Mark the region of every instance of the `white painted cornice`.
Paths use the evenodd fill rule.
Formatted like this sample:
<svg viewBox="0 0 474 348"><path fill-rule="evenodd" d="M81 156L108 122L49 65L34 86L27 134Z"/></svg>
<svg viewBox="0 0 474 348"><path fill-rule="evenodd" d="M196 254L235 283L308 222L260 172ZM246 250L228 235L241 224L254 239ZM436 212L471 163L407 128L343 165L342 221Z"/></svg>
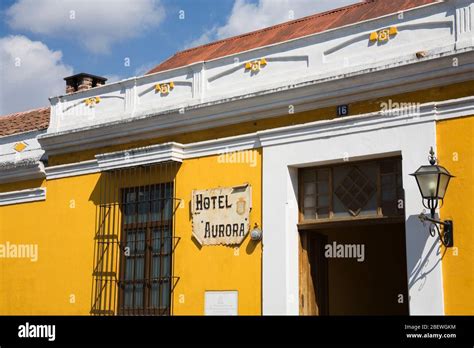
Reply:
<svg viewBox="0 0 474 348"><path fill-rule="evenodd" d="M187 144L182 144L174 142L96 155L96 159L77 163L55 166L46 168L47 179L54 179L140 165L153 164L170 161L181 162L187 159L255 149L263 147L338 136L353 133L361 133L372 130L394 127L403 127L420 123L427 123L435 121L474 115L474 96L439 102L433 102L419 105L419 110L393 109L386 112L376 112L329 120L325 120L255 132L243 135Z"/></svg>
<svg viewBox="0 0 474 348"><path fill-rule="evenodd" d="M156 145L115 152L95 155L100 171L105 171L114 169L131 167L141 165L153 163L167 162L169 161L182 162L183 156L183 145L172 142L163 144Z"/></svg>
<svg viewBox="0 0 474 348"><path fill-rule="evenodd" d="M0 170L0 184L36 179L45 178L45 171L44 166L42 162L37 161L27 165L15 166L4 170Z"/></svg>
<svg viewBox="0 0 474 348"><path fill-rule="evenodd" d="M474 97L466 97L464 98L454 99L441 102L434 103L437 120L441 120L453 118L455 117L472 116L474 115L474 110L473 103Z"/></svg>
<svg viewBox="0 0 474 348"><path fill-rule="evenodd" d="M187 144L182 144L173 142L101 154L95 155L96 159L80 162L62 165L52 166L46 168L46 175L48 180L94 173L105 171L142 165L163 163L171 161L176 162L181 162L186 159L229 153L236 151L248 150L260 147L260 143L256 132L244 135L220 139Z"/></svg>
<svg viewBox="0 0 474 348"><path fill-rule="evenodd" d="M327 138L385 128L402 127L415 124L433 122L453 118L469 116L474 116L474 96L438 102L432 102L419 105L419 109L415 111L411 110L397 109L393 109L387 112L382 111L335 119L318 121L309 123L267 130L257 132L262 147L312 140L320 138Z"/></svg>
<svg viewBox="0 0 474 348"><path fill-rule="evenodd" d="M35 131L31 132L27 132L0 137L0 184L25 180L36 179L45 177L44 166L40 159L44 156L44 151L40 146L36 138L41 134L47 133L45 131ZM15 146L20 143L25 147L20 151L16 151Z"/></svg>
<svg viewBox="0 0 474 348"><path fill-rule="evenodd" d="M184 152L184 159L188 159L207 156L216 155L257 148L261 147L260 141L257 133L250 133L242 135L206 141L187 144L182 145Z"/></svg>
<svg viewBox="0 0 474 348"><path fill-rule="evenodd" d="M474 72L474 52L469 50L461 54L453 55L443 55L436 58L419 61L406 65L394 65L370 71L362 71L357 74L344 75L277 88L243 96L176 109L171 109L161 112L137 115L133 118L109 123L106 127L99 125L73 131L42 135L38 140L49 155L80 151L97 147L121 144L122 143L226 126L278 116L287 115L291 105L295 113L343 104L348 104L373 98L382 97L472 80ZM451 62L455 56L461 62L459 66L453 67Z"/></svg>
<svg viewBox="0 0 474 348"><path fill-rule="evenodd" d="M100 171L96 159L92 160L84 161L68 164L46 167L45 170L47 179L49 180L67 177L83 175L87 174L96 173Z"/></svg>
<svg viewBox="0 0 474 348"><path fill-rule="evenodd" d="M0 193L0 206L31 202L40 201L44 201L46 198L46 188L34 188L30 189Z"/></svg>
<svg viewBox="0 0 474 348"><path fill-rule="evenodd" d="M186 159L215 155L256 148L260 147L260 142L256 133L252 133L243 135L220 139L186 144L172 142L154 145L133 149L95 155L98 168L103 171L120 168L123 168L154 163L159 163L172 161L175 162L181 162Z"/></svg>

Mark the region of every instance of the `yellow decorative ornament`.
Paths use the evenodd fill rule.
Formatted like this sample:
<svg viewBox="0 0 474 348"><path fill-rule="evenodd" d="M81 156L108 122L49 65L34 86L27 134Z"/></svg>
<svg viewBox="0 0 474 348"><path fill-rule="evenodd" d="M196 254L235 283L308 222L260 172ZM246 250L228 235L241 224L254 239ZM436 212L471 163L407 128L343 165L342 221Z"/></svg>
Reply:
<svg viewBox="0 0 474 348"><path fill-rule="evenodd" d="M170 81L172 82L157 84L155 86L155 90L156 92L160 92L163 95L169 94L171 91L175 86L174 82Z"/></svg>
<svg viewBox="0 0 474 348"><path fill-rule="evenodd" d="M95 97L87 98L84 100L85 105L88 106L92 107L96 104L100 103L101 100L99 96Z"/></svg>
<svg viewBox="0 0 474 348"><path fill-rule="evenodd" d="M388 29L384 29L378 32L378 38L379 42L388 41L389 39L389 31Z"/></svg>
<svg viewBox="0 0 474 348"><path fill-rule="evenodd" d="M376 41L378 40L378 36L377 32L372 32L370 35L369 40L372 41Z"/></svg>
<svg viewBox="0 0 474 348"><path fill-rule="evenodd" d="M389 28L382 29L378 31L370 33L369 40L369 41L374 42L376 41L381 42L387 41L393 36L397 34L398 34L398 30L396 26L393 26Z"/></svg>
<svg viewBox="0 0 474 348"><path fill-rule="evenodd" d="M250 70L253 72L257 72L261 70L261 68L267 65L267 60L264 58L260 58L262 59L252 61L245 63L245 70Z"/></svg>

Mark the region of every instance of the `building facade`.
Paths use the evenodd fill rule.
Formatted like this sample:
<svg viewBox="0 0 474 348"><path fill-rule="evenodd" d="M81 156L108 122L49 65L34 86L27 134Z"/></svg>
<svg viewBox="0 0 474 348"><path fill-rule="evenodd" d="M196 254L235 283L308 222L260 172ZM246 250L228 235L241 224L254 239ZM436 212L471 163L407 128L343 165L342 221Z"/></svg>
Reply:
<svg viewBox="0 0 474 348"><path fill-rule="evenodd" d="M435 1L419 0L385 2L377 0L358 4L180 52L143 76L108 84L98 76L81 74L66 78L68 94L50 98L51 107L7 116L0 119L0 242L1 250L0 314L183 315L224 314L228 315L474 314L474 253L473 220L468 207L473 203L474 63L473 43L474 3L466 0ZM427 162L429 148L433 147L440 163L454 175L438 216L454 221L454 248L445 248L418 218L424 207L414 178L409 175Z"/></svg>

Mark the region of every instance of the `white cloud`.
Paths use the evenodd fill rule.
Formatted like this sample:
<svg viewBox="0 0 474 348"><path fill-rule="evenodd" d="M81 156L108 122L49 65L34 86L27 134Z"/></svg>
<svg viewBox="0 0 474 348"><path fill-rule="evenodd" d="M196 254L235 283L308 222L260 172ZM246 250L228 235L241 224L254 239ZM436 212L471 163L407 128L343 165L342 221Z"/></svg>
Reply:
<svg viewBox="0 0 474 348"><path fill-rule="evenodd" d="M61 51L52 51L46 45L39 41L32 41L24 36L9 36L0 38L0 60L2 63L2 69L0 79L0 115L14 112L23 111L33 108L49 105L48 97L65 93L65 82L63 78L73 74L73 69L62 62L62 55Z"/></svg>
<svg viewBox="0 0 474 348"><path fill-rule="evenodd" d="M227 21L223 26L217 27L207 30L197 39L186 45L186 47L193 47L207 43L212 41L229 37L271 26L280 23L336 8L358 2L360 0L260 0L256 3L249 0L235 0L231 13Z"/></svg>
<svg viewBox="0 0 474 348"><path fill-rule="evenodd" d="M120 75L114 74L106 74L102 77L105 77L107 79L106 84L108 84L120 81L125 79L127 78Z"/></svg>
<svg viewBox="0 0 474 348"><path fill-rule="evenodd" d="M38 0L19 0L6 10L7 21L12 29L26 30L36 34L42 34L54 37L65 37L79 42L90 51L94 53L108 53L113 44L120 41L136 37L146 30L157 26L162 22L165 12L159 0Z"/></svg>
<svg viewBox="0 0 474 348"><path fill-rule="evenodd" d="M149 62L141 65L137 68L134 71L134 75L132 76L141 76L151 70L161 62L154 61L153 62Z"/></svg>

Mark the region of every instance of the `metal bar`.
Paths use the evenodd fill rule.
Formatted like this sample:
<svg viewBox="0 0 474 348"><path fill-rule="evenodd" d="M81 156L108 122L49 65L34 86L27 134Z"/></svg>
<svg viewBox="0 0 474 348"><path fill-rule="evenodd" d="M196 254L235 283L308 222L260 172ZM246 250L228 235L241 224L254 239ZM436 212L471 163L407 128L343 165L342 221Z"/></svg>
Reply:
<svg viewBox="0 0 474 348"><path fill-rule="evenodd" d="M426 215L422 213L417 217L422 221L428 221L441 225L445 226L447 225L451 225L451 223L450 222L442 221L437 219L431 218Z"/></svg>
<svg viewBox="0 0 474 348"><path fill-rule="evenodd" d="M165 314L170 315L171 313L171 306L172 302L170 278L172 273L172 268L173 266L171 252L171 247L173 231L173 214L173 206L174 201L172 198L174 195L174 188L173 181L170 179L175 176L174 173L174 164L171 162L167 164L167 170L168 168L167 174L166 181L169 186L169 188L166 192L168 196L167 204L169 205L169 212L170 216L167 216L168 225L167 228L168 233L167 240L167 248L166 257L168 260L168 267L167 276L168 278L166 283L168 298L167 308Z"/></svg>
<svg viewBox="0 0 474 348"><path fill-rule="evenodd" d="M165 194L165 183L166 181L164 168L164 164L154 167L156 178L160 202L159 205L159 219L160 223L159 232L159 238L158 243L159 247L159 251L157 256L159 260L159 266L158 277L155 281L157 288L158 295L157 300L157 304L155 307L155 311L158 310L158 314L161 315L162 301L162 294L163 290L162 285L160 281L162 277L163 271L163 258L161 255L164 244L163 239L166 227L165 223L164 210L166 205Z"/></svg>
<svg viewBox="0 0 474 348"><path fill-rule="evenodd" d="M109 285L108 283L109 291L109 297L108 310L112 310L113 287L114 281L113 283L113 279L109 279ZM110 241L110 237L115 235L115 205L113 205L112 208L112 227L111 232L109 229L108 239L106 240ZM113 272L114 268L113 260L114 254L114 242L113 238L111 243L110 244L110 250L111 253L110 258L110 268L108 267L109 271ZM114 172L113 177L113 188L112 203L115 203L116 193L117 188L116 183L116 172Z"/></svg>
<svg viewBox="0 0 474 348"><path fill-rule="evenodd" d="M109 263L110 243L104 243L104 268L106 273L110 273L109 267ZM104 233L104 240L108 234L109 234L112 216L113 206L109 206L109 211L106 222ZM109 276L104 279L105 284L104 305L104 310L108 310L108 304L107 300L110 295L109 288ZM113 179L109 181L111 181L107 195L107 201L111 202L111 195L113 191L114 187Z"/></svg>
<svg viewBox="0 0 474 348"><path fill-rule="evenodd" d="M119 314L122 314L124 305L124 291L122 290L125 271L125 267L126 261L125 251L126 243L124 227L126 216L126 206L124 205L125 195L124 182L124 178L123 171L119 169L118 174L119 178L118 183L118 197L119 207L120 231L119 244L117 256L118 258L117 264L119 268L118 297L117 305Z"/></svg>
<svg viewBox="0 0 474 348"><path fill-rule="evenodd" d="M135 194L135 202L133 203L134 207L134 214L133 221L137 221L138 217L138 195L137 188L136 185L133 189L133 193ZM132 312L134 316L135 314L135 282L132 287ZM137 230L134 230L133 249L133 253L136 254L137 248ZM135 280L135 270L137 266L136 261L135 259L133 262L132 280L136 281ZM136 175L136 172L137 168L135 167L131 169ZM131 186L132 177L131 175L129 176L130 180L129 187ZM127 233L128 235L128 230Z"/></svg>
<svg viewBox="0 0 474 348"><path fill-rule="evenodd" d="M91 292L91 314L93 314L92 312L94 309L95 304L96 300L95 291L95 284L96 278L93 276ZM100 205L96 205L95 218L95 228L94 233L95 231L95 236L97 235L98 221L98 217L101 208ZM93 260L93 264L95 268L96 260L97 262L96 255L97 243L94 243ZM99 193L100 191L100 178L99 180Z"/></svg>
<svg viewBox="0 0 474 348"><path fill-rule="evenodd" d="M106 218L107 220L108 209L104 207L104 210L99 231L99 236L102 237L104 233L103 232L105 228ZM100 258L98 266L98 271L101 272L103 271L103 265L104 247L102 243L99 248ZM98 310L102 310L102 296L103 288L102 279L100 276L98 277L101 290L98 296ZM106 191L107 193L108 184L107 175L105 175L106 177L104 181L104 192L102 192L101 196L101 200L107 202L107 198Z"/></svg>
<svg viewBox="0 0 474 348"><path fill-rule="evenodd" d="M146 173L152 169L145 167L143 169L144 173L145 171L144 187L148 188L148 197L146 203L147 210L146 213L146 243L145 245L146 251L144 263L145 264L144 275L145 282L144 285L144 308L148 310L151 302L152 290L150 282L150 275L152 267L152 260L150 256L153 246L153 234L150 223L151 217L151 212L152 202L151 202L153 190L150 184L150 172Z"/></svg>

